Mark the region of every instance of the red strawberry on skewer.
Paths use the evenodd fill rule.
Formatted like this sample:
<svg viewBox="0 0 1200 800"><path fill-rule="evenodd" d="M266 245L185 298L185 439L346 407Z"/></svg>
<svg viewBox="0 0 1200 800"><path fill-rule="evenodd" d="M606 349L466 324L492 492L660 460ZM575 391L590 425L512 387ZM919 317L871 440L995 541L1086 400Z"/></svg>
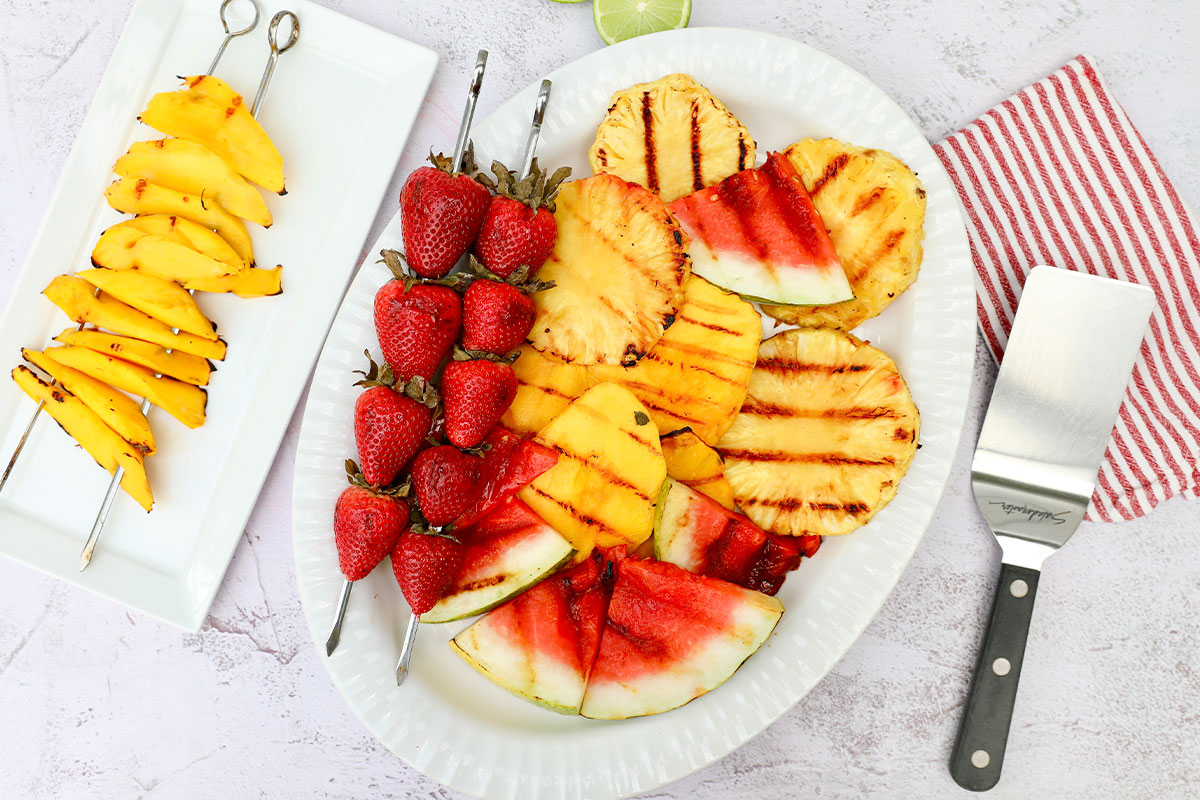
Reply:
<svg viewBox="0 0 1200 800"><path fill-rule="evenodd" d="M515 398L518 386L516 375L508 362L491 358L485 353L456 350L454 360L446 368L442 377L446 437L454 445L461 448L470 448L479 445L491 429L496 426Z"/></svg>
<svg viewBox="0 0 1200 800"><path fill-rule="evenodd" d="M403 382L417 376L429 381L449 352L458 336L461 322L461 302L457 293L446 286L418 283L404 271L404 257L395 251L385 250L381 254L396 278L380 288L374 299L374 319L377 335L384 358L391 366L397 379Z"/></svg>
<svg viewBox="0 0 1200 800"><path fill-rule="evenodd" d="M355 385L367 387L356 403L354 421L355 438L365 481L372 486L386 486L392 483L400 471L420 449L432 427L433 411L437 404L437 393L422 377L415 377L399 385L389 364L377 365L367 352L370 367Z"/></svg>
<svg viewBox="0 0 1200 800"><path fill-rule="evenodd" d="M429 156L433 166L420 167L409 176L401 191L400 206L405 252L415 274L423 278L440 278L446 275L475 242L489 205L490 196L486 187L470 176L476 170L469 146L460 171L453 171L451 159L441 154Z"/></svg>
<svg viewBox="0 0 1200 800"><path fill-rule="evenodd" d="M400 536L391 555L394 575L414 615L420 616L434 607L452 582L462 560L463 548L457 539L441 533L410 529Z"/></svg>
<svg viewBox="0 0 1200 800"><path fill-rule="evenodd" d="M482 458L469 454L449 445L442 445L422 451L413 462L412 479L413 490L420 510L429 525L438 528L451 524L474 502L482 489Z"/></svg>
<svg viewBox="0 0 1200 800"><path fill-rule="evenodd" d="M570 167L561 167L548 178L533 159L529 175L521 178L496 160L491 167L496 179L479 178L496 192L489 203L475 242L474 253L487 268L501 277L509 277L518 267L527 266L531 276L538 270L550 255L557 239L557 225L553 215L554 199L560 185L570 174Z"/></svg>
<svg viewBox="0 0 1200 800"><path fill-rule="evenodd" d="M487 279L478 279L469 286L463 296L462 346L467 350L488 352L497 355L504 355L520 346L532 328L536 309L529 296L519 288L510 284Z"/></svg>

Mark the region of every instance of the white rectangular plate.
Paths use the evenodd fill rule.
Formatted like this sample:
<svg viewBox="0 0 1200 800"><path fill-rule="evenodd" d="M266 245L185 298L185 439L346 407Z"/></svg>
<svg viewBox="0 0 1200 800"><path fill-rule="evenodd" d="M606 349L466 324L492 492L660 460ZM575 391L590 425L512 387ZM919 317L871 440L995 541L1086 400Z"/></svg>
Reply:
<svg viewBox="0 0 1200 800"><path fill-rule="evenodd" d="M157 504L149 515L120 493L90 569L78 573L79 554L110 479L45 414L38 422L15 471L0 495L0 553L181 627L197 630L205 618L330 324L436 66L436 54L305 0L259 0L263 18L254 31L231 42L215 74L252 99L268 54L266 27L275 12L287 6L301 19L298 45L282 55L258 117L283 154L288 195L267 197L276 222L267 230L249 224L259 266L283 265L284 293L278 297L247 300L218 295L197 296L230 346L209 387L207 424L190 431L157 408L149 411L160 452L146 461ZM39 293L54 276L88 268L91 248L102 230L122 218L103 201L114 161L132 142L162 136L135 120L151 94L178 86L176 77L205 71L223 37L215 0L138 0L119 41L0 322L0 349L5 373L17 364L20 346L39 348L72 322ZM0 380L0 464L6 463L35 406L6 375Z"/></svg>

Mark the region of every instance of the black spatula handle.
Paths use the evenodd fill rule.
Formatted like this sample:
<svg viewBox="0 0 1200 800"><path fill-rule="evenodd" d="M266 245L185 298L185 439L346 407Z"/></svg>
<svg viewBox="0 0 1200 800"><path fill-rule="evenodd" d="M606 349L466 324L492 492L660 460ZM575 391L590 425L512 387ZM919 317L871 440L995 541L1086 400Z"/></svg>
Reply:
<svg viewBox="0 0 1200 800"><path fill-rule="evenodd" d="M1000 777L1039 576L1038 571L1003 563L989 620L974 671L950 764L951 775L960 786L973 791L985 791L995 786Z"/></svg>

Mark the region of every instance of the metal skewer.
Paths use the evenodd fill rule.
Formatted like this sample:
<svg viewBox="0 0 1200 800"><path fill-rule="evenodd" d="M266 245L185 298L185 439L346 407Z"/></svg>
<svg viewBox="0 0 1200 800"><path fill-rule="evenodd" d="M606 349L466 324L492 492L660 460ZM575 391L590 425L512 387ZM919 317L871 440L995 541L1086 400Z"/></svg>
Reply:
<svg viewBox="0 0 1200 800"><path fill-rule="evenodd" d="M229 21L226 16L228 7L236 0L223 0L219 14L222 25L226 35L218 49L206 74L213 74L229 43L232 39L249 33L256 27L260 17L260 12L256 1L248 0L255 13L249 25L237 31L230 31ZM2 490L13 470L44 407L44 401L39 401L0 478L0 490ZM87 323L80 323L76 330L84 330ZM56 385L56 379L51 379L50 386ZM86 556L90 559L90 550ZM107 501L107 505L111 505L111 501Z"/></svg>
<svg viewBox="0 0 1200 800"><path fill-rule="evenodd" d="M256 117L262 100L279 55L289 49L296 43L299 33L299 21L295 14L289 11L281 11L274 16L268 29L268 37L271 53L250 113ZM89 566L96 546L107 522L107 518L115 499L124 471L124 467L119 465L115 471L88 538L81 553L79 568L81 572ZM290 18L291 28L287 41L281 46L277 43L277 31L279 24L284 18ZM258 5L254 2L255 12L255 21L250 27L243 31L226 37L213 63L214 68L232 35L239 35L253 29L258 19ZM148 412L151 404L149 399L143 399L141 411L144 415ZM225 8L232 0L225 0L221 8L222 22L228 32L224 16ZM178 328L172 328L173 333L179 333Z"/></svg>
<svg viewBox="0 0 1200 800"><path fill-rule="evenodd" d="M256 2L251 2L254 12L252 21L243 29L236 31L230 31L229 23L226 17L226 10L235 0L223 0L220 9L220 19L226 35L216 53L210 66L205 74L209 75L213 74L224 53L227 46L232 39L250 32L256 27L260 19L260 11Z"/></svg>
<svg viewBox="0 0 1200 800"><path fill-rule="evenodd" d="M548 80L543 80L538 93L522 160L522 165L519 179L523 179L529 174L538 142L551 90L552 82ZM409 619L396 668L396 677L397 685L402 685L409 673L409 665L414 648L417 631L420 621L420 615L412 614ZM465 138L460 131L460 141ZM464 121L468 121L470 117L464 116Z"/></svg>
<svg viewBox="0 0 1200 800"><path fill-rule="evenodd" d="M488 55L487 50L479 50L468 90L468 95L452 157L452 171L460 171L467 146L470 128L483 81ZM335 619L326 643L327 656L331 656L339 644L341 627L344 619L353 583L344 579L335 614ZM411 656L412 640L415 636L415 622L410 622L405 647ZM407 672L408 657L402 654L406 651L402 648L401 663Z"/></svg>

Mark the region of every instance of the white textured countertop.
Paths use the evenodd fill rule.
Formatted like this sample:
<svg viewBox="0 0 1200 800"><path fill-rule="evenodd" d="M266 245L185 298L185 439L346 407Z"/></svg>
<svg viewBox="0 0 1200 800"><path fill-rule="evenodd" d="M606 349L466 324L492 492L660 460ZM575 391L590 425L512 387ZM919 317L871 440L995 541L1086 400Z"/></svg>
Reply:
<svg viewBox="0 0 1200 800"><path fill-rule="evenodd" d="M0 564L0 797L57 798L456 797L399 761L369 735L336 694L308 634L296 595L289 526L292 463L299 418L288 433L209 618L199 635L180 632L6 560ZM1043 571L1003 778L993 798L1194 798L1200 784L1200 505L1175 499L1142 520L1120 526L1086 525ZM945 768L990 596L998 552L977 516L967 483L967 461L994 370L981 350L970 415L956 467L932 527L894 593L857 645L816 689L773 727L719 763L651 795L656 798L965 797ZM1090 54L1192 208L1200 208L1200 56L1200 7L1172 0L1144 3L1014 0L961 4L930 0L863 3L695 0L691 24L749 27L795 37L837 56L890 91L934 141L1081 51ZM4 303L128 12L129 0L0 0L0 303ZM332 0L330 6L438 51L441 65L397 174L415 168L430 146L450 147L469 64L481 45L493 52L481 113L562 63L602 46L592 27L589 5L555 5L545 0L496 0L492 2ZM399 194L397 178L369 239L373 240Z"/></svg>

